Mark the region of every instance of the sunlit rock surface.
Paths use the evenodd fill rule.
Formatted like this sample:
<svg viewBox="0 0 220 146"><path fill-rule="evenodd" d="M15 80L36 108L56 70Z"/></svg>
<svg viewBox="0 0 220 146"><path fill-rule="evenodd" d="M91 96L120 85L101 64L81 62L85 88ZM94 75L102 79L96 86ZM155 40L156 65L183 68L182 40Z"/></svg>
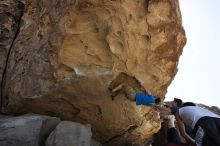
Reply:
<svg viewBox="0 0 220 146"><path fill-rule="evenodd" d="M168 0L159 0L155 1L141 0L57 0L50 1L42 0L26 0L25 7L21 19L15 23L20 23L19 32L14 40L8 59L7 54L3 56L8 60L6 73L3 78L4 82L1 89L3 90L1 100L3 105L2 112L13 114L19 114L32 112L54 116L58 116L64 119L91 124L93 137L102 143L108 145L141 144L151 139L152 135L159 130L160 126L159 114L147 107L141 106L137 106L125 98L123 94L118 95L113 102L108 89L109 84L113 80L122 72L139 80L145 88L153 94L163 99L168 86L174 77L177 71L177 64L186 40L182 24L178 1Z"/></svg>

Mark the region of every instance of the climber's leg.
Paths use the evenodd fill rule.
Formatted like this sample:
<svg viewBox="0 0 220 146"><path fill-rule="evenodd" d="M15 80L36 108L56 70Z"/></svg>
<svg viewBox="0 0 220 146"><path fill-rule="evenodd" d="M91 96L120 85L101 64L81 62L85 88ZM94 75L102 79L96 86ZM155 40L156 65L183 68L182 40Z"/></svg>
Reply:
<svg viewBox="0 0 220 146"><path fill-rule="evenodd" d="M135 101L135 98L136 92L133 88L128 85L127 85L124 83L121 84L116 87L112 89L112 92L116 92L120 90L124 90L123 91L128 99L134 101Z"/></svg>
<svg viewBox="0 0 220 146"><path fill-rule="evenodd" d="M112 92L115 92L122 89L125 84L123 83L121 84L120 84L116 87L112 89Z"/></svg>

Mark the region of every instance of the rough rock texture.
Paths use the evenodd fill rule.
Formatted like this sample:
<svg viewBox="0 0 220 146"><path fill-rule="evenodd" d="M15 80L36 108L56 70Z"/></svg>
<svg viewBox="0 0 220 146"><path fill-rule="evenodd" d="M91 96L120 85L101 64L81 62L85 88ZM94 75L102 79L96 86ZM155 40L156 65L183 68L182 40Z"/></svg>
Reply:
<svg viewBox="0 0 220 146"><path fill-rule="evenodd" d="M42 145L45 141L46 139L49 135L51 131L55 129L56 125L61 121L58 118L31 114L21 116L17 117L1 117L0 120L0 145L3 146L35 146Z"/></svg>
<svg viewBox="0 0 220 146"><path fill-rule="evenodd" d="M216 106L210 106L212 107L202 104L198 104L198 106L202 107L211 111L220 116L220 108Z"/></svg>
<svg viewBox="0 0 220 146"><path fill-rule="evenodd" d="M90 146L102 146L100 143L93 139L91 139L91 141Z"/></svg>
<svg viewBox="0 0 220 146"><path fill-rule="evenodd" d="M155 134L154 135L154 140L152 144L152 146L167 146L168 141L167 140L167 132L168 128L166 124L163 122L161 123L161 127L159 131Z"/></svg>
<svg viewBox="0 0 220 146"><path fill-rule="evenodd" d="M89 125L84 125L82 124L69 121L63 121L59 123L56 128L49 136L45 144L47 146L90 146L91 138L92 135L91 130L91 126Z"/></svg>
<svg viewBox="0 0 220 146"><path fill-rule="evenodd" d="M179 56L186 41L184 31L181 24L181 18L178 1L168 0L157 0L153 1L143 0L55 0L51 1L41 0L29 0L25 5L25 9L21 21L20 30L12 46L8 60L6 73L3 79L4 80L2 97L4 102L3 103L2 112L18 114L32 112L46 114L84 123L89 123L92 125L93 135L97 140L107 145L141 144L150 139L154 133L158 131L160 127L160 122L158 114L147 107L141 106L137 106L133 103L129 101L121 94L112 102L108 89L109 84L113 80L122 72L139 80L146 89L156 96L163 98L169 85L176 73Z"/></svg>
<svg viewBox="0 0 220 146"><path fill-rule="evenodd" d="M0 87L1 85L0 92L1 95L2 91L1 93L2 85L2 81L3 75L5 71L6 64L9 52L13 44L14 40L15 39L19 29L20 19L22 15L22 12L24 7L23 3L15 0L3 0L5 1L0 1ZM2 106L2 102L0 98L1 104Z"/></svg>

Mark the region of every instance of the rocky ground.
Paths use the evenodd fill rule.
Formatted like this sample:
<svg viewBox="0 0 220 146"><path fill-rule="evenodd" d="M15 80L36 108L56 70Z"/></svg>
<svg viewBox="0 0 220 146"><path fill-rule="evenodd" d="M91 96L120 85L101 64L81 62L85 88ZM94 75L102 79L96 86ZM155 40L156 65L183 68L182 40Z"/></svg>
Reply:
<svg viewBox="0 0 220 146"><path fill-rule="evenodd" d="M107 144L102 144L93 139L92 132L92 128L90 124L82 124L70 121L61 121L60 118L47 116L43 115L33 114L27 114L20 116L0 115L0 145L3 146L101 146L101 145L105 146ZM151 144L154 146L166 146L166 132L167 128L166 125L162 124L162 128L160 130L151 141L149 141L141 146L148 146ZM220 109L217 107L210 107L199 103L199 106L206 108L220 115ZM141 145L136 145L139 146Z"/></svg>
<svg viewBox="0 0 220 146"><path fill-rule="evenodd" d="M85 125L69 121L60 121L60 119L55 117L51 117L42 115L32 114L28 114L24 115L15 117L11 116L0 115L0 145L3 146L100 146L100 143L97 142L92 138L91 125Z"/></svg>

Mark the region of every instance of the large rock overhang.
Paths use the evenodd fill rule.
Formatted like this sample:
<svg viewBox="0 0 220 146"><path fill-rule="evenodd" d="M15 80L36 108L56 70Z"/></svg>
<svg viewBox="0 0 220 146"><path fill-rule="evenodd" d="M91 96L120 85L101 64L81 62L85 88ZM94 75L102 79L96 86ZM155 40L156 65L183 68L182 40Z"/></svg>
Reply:
<svg viewBox="0 0 220 146"><path fill-rule="evenodd" d="M30 112L62 117L60 118L91 124L94 137L101 142L110 145L113 143L122 144L128 143L138 144L143 143L151 138L153 134L159 130L160 126L160 120L157 112L153 111L150 107L138 106L126 99L123 94L118 95L113 102L108 89L109 83L122 73L124 73L139 80L146 90L163 99L169 85L173 79L177 71L178 61L186 41L184 30L182 26L181 16L178 1L168 0L159 0L155 1L141 0L127 0L119 1L105 0L101 1L97 0L86 0L78 1L72 0L64 1L56 0L52 1L36 0L26 1L20 25L19 32L14 41L9 54L7 64L7 68L3 77L2 89L2 113L20 114Z"/></svg>

